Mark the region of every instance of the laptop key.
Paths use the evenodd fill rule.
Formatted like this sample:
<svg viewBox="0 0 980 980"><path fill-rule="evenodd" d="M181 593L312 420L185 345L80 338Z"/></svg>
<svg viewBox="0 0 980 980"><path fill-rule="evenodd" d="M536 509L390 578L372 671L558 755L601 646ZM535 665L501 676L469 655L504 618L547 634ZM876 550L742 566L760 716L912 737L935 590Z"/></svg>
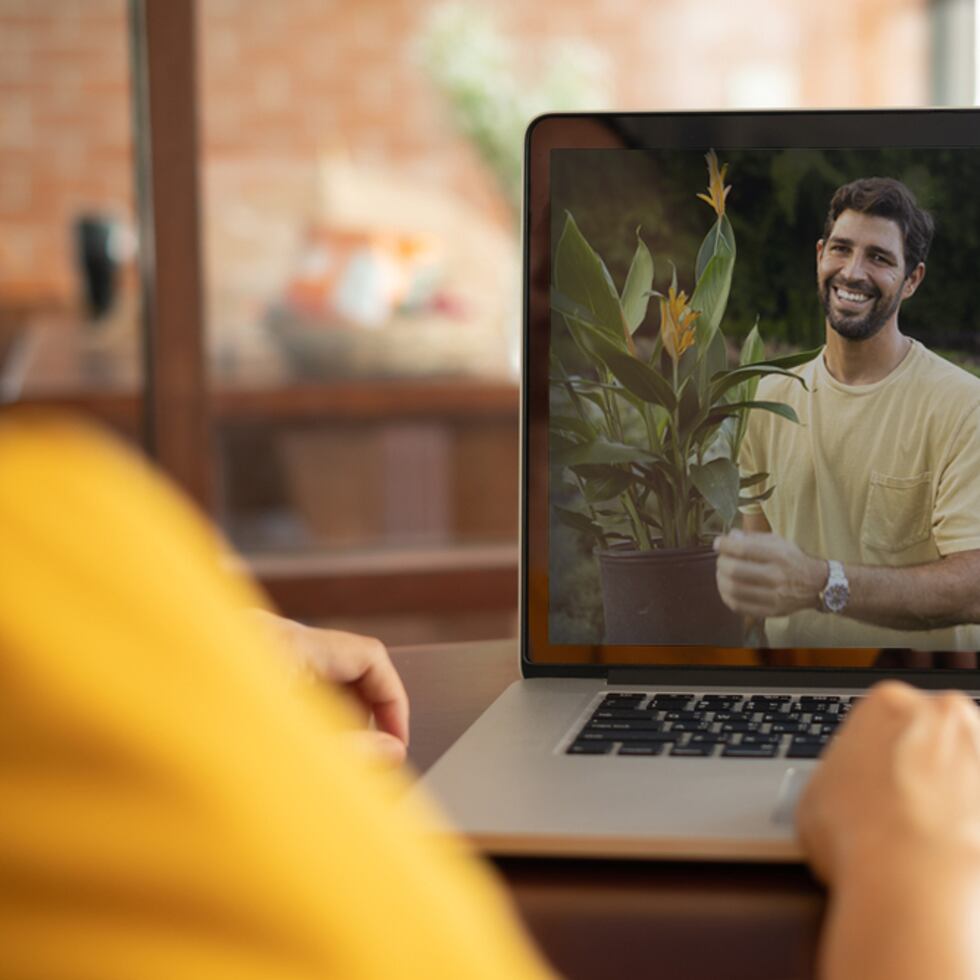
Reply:
<svg viewBox="0 0 980 980"><path fill-rule="evenodd" d="M760 722L748 721L737 721L735 722L726 722L721 725L721 732L726 733L745 732L755 732L759 730L761 726Z"/></svg>
<svg viewBox="0 0 980 980"><path fill-rule="evenodd" d="M663 743L655 744L628 744L622 745L618 751L618 755L625 756L656 756L662 754L665 747Z"/></svg>
<svg viewBox="0 0 980 980"><path fill-rule="evenodd" d="M701 757L706 757L713 754L716 743L694 744L690 743L686 745L674 745L670 753L671 756Z"/></svg>
<svg viewBox="0 0 980 980"><path fill-rule="evenodd" d="M770 732L773 734L794 734L806 732L807 727L804 723L797 721L778 721L771 724Z"/></svg>
<svg viewBox="0 0 980 980"><path fill-rule="evenodd" d="M676 732L699 732L706 731L709 727L709 723L701 719L696 721L680 721L672 722L671 727L671 731Z"/></svg>
<svg viewBox="0 0 980 980"><path fill-rule="evenodd" d="M604 755L611 752L614 743L609 741L601 742L583 742L577 741L568 748L568 754Z"/></svg>
<svg viewBox="0 0 980 980"><path fill-rule="evenodd" d="M818 742L797 742L793 741L790 745L786 753L786 758L818 758L821 754L825 746Z"/></svg>
<svg viewBox="0 0 980 980"><path fill-rule="evenodd" d="M656 712L636 709L606 708L601 707L594 712L592 717L596 719L620 720L637 719L641 720L654 718Z"/></svg>
<svg viewBox="0 0 980 980"><path fill-rule="evenodd" d="M748 733L742 735L738 744L743 746L754 745L770 745L778 747L780 741L779 737L773 737L770 735L762 733Z"/></svg>
<svg viewBox="0 0 980 980"><path fill-rule="evenodd" d="M770 758L775 757L778 747L775 743L760 745L726 745L722 753L723 757L752 758Z"/></svg>
<svg viewBox="0 0 980 980"><path fill-rule="evenodd" d="M688 706L694 699L694 694L661 694L659 695L654 695L649 702L651 709L670 710L680 710Z"/></svg>
<svg viewBox="0 0 980 980"><path fill-rule="evenodd" d="M646 730L659 731L664 729L664 723L659 721L636 720L628 721L618 721L614 722L605 720L590 721L587 726L588 731L631 731Z"/></svg>

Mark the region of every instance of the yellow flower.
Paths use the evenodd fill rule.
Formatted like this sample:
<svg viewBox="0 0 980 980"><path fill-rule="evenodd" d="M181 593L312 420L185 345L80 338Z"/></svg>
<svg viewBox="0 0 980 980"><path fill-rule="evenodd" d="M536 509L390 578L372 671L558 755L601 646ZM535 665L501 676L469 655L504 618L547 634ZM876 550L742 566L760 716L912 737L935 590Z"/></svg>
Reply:
<svg viewBox="0 0 980 980"><path fill-rule="evenodd" d="M708 164L709 178L708 194L700 193L696 196L710 205L715 211L720 219L724 214L726 201L731 185L725 186L724 182L728 166L727 162L719 171L717 156L712 148L705 157Z"/></svg>
<svg viewBox="0 0 980 980"><path fill-rule="evenodd" d="M664 346L670 356L676 363L687 349L694 345L695 339L695 323L700 313L687 306L687 296L682 290L679 295L672 284L667 297L660 295L661 335Z"/></svg>

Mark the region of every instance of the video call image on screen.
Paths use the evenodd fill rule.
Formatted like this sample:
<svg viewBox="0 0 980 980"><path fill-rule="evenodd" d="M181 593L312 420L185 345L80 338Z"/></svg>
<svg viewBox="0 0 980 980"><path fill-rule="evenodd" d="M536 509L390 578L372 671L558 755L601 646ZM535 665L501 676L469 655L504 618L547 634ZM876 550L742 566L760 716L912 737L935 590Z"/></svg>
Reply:
<svg viewBox="0 0 980 980"><path fill-rule="evenodd" d="M921 567L980 550L980 353L977 341L977 260L980 244L980 151L968 149L731 149L706 147L688 150L568 149L551 152L551 324L549 378L549 639L552 644L663 644L745 648L897 648L926 651L980 650L976 613L951 603L940 621L912 620L906 611L909 577L894 579L895 570ZM737 565L723 564L719 588L719 542L736 551Z"/></svg>

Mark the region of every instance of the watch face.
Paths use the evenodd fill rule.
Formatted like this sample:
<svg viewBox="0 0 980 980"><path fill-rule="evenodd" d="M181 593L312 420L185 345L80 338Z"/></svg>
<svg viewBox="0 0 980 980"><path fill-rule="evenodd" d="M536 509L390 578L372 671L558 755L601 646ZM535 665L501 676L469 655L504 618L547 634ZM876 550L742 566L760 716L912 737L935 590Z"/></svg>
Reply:
<svg viewBox="0 0 980 980"><path fill-rule="evenodd" d="M834 583L826 587L824 594L824 605L831 612L838 613L842 611L846 605L849 595L849 591L847 585L842 583Z"/></svg>

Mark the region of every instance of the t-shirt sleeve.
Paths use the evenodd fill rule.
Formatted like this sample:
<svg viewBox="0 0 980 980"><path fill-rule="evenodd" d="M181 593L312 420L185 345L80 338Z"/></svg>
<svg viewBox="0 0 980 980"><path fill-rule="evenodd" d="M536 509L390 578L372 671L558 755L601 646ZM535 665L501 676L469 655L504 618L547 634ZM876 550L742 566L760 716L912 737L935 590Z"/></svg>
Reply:
<svg viewBox="0 0 980 980"><path fill-rule="evenodd" d="M353 722L336 694L291 687L276 650L242 610L264 601L254 587L230 570L214 532L167 486L125 449L77 424L14 414L0 422L0 892L0 976L165 980L173 977L246 978L538 978L549 975L521 931L498 884L458 841L433 833L437 819L425 806L405 799L406 781L372 770L344 750L343 730Z"/></svg>
<svg viewBox="0 0 980 980"><path fill-rule="evenodd" d="M954 433L937 484L933 516L933 533L938 550L944 555L980 548L980 405L965 416Z"/></svg>

